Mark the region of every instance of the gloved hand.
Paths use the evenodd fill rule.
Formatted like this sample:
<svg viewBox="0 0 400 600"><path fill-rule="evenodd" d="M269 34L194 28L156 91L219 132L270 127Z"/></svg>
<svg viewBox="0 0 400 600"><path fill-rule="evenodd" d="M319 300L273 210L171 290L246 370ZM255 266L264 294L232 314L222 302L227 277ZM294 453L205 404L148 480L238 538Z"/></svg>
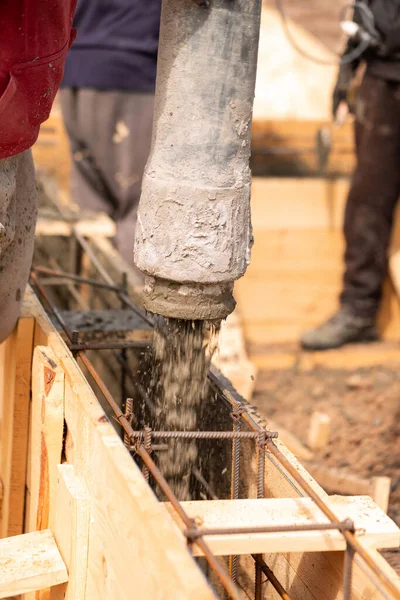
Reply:
<svg viewBox="0 0 400 600"><path fill-rule="evenodd" d="M332 108L333 118L336 119L339 106L342 102L346 103L351 114L353 111L353 106L349 99L349 94L352 84L354 76L354 68L352 64L341 65L339 72L337 82L334 89L333 93L332 104Z"/></svg>

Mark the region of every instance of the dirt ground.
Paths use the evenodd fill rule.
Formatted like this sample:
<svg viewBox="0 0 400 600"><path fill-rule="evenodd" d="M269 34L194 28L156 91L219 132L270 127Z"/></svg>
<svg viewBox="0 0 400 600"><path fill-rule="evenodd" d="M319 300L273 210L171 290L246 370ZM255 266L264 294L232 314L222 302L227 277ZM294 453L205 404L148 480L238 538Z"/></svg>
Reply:
<svg viewBox="0 0 400 600"><path fill-rule="evenodd" d="M338 468L352 474L367 478L377 475L391 476L393 489L390 498L389 515L400 525L400 369L396 365L383 367L376 367L354 371L334 370L323 368L316 368L309 372L299 372L295 370L263 371L259 373L253 402L265 416L271 418L294 434L306 445L312 412L316 410L329 414L331 420L329 445L323 450L315 453L315 462L325 466ZM400 572L400 551L383 552L388 561ZM326 490L332 494L338 490Z"/></svg>

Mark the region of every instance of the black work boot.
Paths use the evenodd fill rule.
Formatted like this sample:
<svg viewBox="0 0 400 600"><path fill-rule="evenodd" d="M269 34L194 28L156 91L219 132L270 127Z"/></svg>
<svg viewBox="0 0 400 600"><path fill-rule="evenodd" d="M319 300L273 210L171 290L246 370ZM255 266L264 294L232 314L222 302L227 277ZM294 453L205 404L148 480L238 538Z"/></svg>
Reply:
<svg viewBox="0 0 400 600"><path fill-rule="evenodd" d="M303 349L310 350L326 350L340 347L346 344L358 342L361 343L374 341L378 339L378 333L375 326L375 318L368 318L358 317L353 314L346 307L342 307L328 320L319 326L304 333L301 338L301 345Z"/></svg>

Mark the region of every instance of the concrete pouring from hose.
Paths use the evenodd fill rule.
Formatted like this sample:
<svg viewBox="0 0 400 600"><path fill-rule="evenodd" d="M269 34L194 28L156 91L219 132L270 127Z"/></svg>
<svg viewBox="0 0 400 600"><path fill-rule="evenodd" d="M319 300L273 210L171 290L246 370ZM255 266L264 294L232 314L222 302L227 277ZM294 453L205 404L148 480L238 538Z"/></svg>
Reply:
<svg viewBox="0 0 400 600"><path fill-rule="evenodd" d="M143 300L145 308L151 312L178 319L203 320L225 318L234 309L233 282L244 274L249 263L252 238L250 211L250 137L256 73L261 7L261 0L204 0L197 3L193 0L163 0L161 22L152 146L143 180L135 242L135 264L146 276Z"/></svg>

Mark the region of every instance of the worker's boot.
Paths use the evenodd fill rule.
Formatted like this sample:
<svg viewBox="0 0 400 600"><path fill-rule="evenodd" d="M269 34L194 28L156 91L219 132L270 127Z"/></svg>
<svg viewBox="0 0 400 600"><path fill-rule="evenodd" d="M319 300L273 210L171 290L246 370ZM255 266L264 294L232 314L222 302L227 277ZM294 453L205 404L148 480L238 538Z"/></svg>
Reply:
<svg viewBox="0 0 400 600"><path fill-rule="evenodd" d="M318 327L305 332L301 339L301 346L307 350L326 350L340 347L346 344L358 342L358 343L369 342L378 339L378 335L375 325L375 319L355 316L347 307L342 307L329 319Z"/></svg>

